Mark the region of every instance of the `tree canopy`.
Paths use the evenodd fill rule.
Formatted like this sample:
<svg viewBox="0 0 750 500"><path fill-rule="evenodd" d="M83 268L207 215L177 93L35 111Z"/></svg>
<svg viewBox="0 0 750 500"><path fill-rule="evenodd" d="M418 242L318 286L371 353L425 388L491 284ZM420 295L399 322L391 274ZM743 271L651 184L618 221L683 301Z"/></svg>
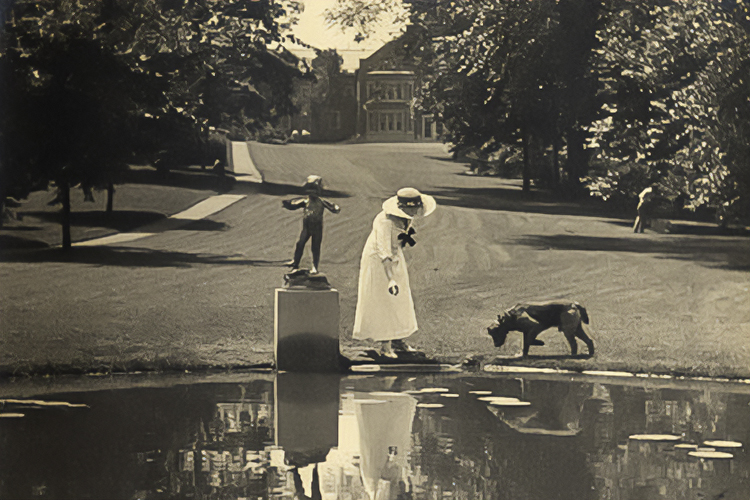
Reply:
<svg viewBox="0 0 750 500"><path fill-rule="evenodd" d="M197 163L211 127L245 138L295 110L291 100L292 81L306 71L297 58L280 46L301 8L301 2L290 0L18 0L3 12L4 26L0 40L0 198L26 196L31 190L43 188L51 181L64 190L77 184L96 185L112 182L123 166L137 155L152 161L160 151L169 150L174 155L191 154L173 161Z"/></svg>
<svg viewBox="0 0 750 500"><path fill-rule="evenodd" d="M627 3L616 0L532 0L525 2L450 0L405 0L399 5L408 9L409 21L422 33L414 47L422 80L418 104L440 117L446 127L443 139L457 150L472 148L485 157L505 148L523 148L527 175L543 186L577 188L582 183L590 193L605 200L631 198L648 185L660 184L669 197L690 209L710 206L724 222L733 217L750 218L750 137L750 75L748 71L750 20L747 0L649 0ZM368 34L362 27L393 6L393 1L376 9L362 9L360 0L340 0L328 18L346 28L356 28L360 38Z"/></svg>

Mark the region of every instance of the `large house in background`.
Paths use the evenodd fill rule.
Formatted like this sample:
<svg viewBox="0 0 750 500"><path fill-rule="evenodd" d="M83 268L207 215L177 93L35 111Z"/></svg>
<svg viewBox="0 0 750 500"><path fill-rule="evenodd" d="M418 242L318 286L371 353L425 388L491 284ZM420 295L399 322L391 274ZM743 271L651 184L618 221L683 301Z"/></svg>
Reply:
<svg viewBox="0 0 750 500"><path fill-rule="evenodd" d="M388 43L366 59L360 59L360 66L356 73L357 114L356 135L359 140L371 142L396 142L435 141L440 133L439 125L430 114L422 114L414 105L414 95L418 80L417 67L408 53L408 41L408 33Z"/></svg>
<svg viewBox="0 0 750 500"><path fill-rule="evenodd" d="M360 59L360 67L354 73L342 72L330 78L330 88L323 101L317 102L312 92L313 82L301 80L295 91L295 102L301 110L299 114L288 119L288 130L310 131L309 140L316 142L328 142L352 139L364 142L404 142L437 141L442 130L442 123L436 122L432 114L424 114L414 106L415 92L419 82L417 67L409 53L410 32L386 44L368 58Z"/></svg>
<svg viewBox="0 0 750 500"><path fill-rule="evenodd" d="M313 102L311 106L312 119L311 130L311 140L329 142L346 140L352 137L356 128L356 110L357 102L355 92L356 85L355 80L355 74L350 72L341 72L330 78L329 92L324 101L319 103Z"/></svg>

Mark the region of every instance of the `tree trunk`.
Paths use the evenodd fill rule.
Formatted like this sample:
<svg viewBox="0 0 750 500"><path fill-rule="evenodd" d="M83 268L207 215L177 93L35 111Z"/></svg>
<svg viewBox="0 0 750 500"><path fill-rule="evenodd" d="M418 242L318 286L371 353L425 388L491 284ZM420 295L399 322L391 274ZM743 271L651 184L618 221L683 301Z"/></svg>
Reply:
<svg viewBox="0 0 750 500"><path fill-rule="evenodd" d="M554 188L557 189L560 183L560 167L559 158L560 142L561 142L559 134L556 133L553 142L553 148L552 183Z"/></svg>
<svg viewBox="0 0 750 500"><path fill-rule="evenodd" d="M530 169L529 146L529 137L525 126L522 130L522 139L523 161L522 173L523 181L523 192L527 193L530 192L530 175L531 169Z"/></svg>
<svg viewBox="0 0 750 500"><path fill-rule="evenodd" d="M106 212L109 213L113 212L113 199L115 190L112 182L110 182L107 186L107 197Z"/></svg>
<svg viewBox="0 0 750 500"><path fill-rule="evenodd" d="M566 170L571 190L576 196L579 194L580 178L588 174L588 156L584 146L584 133L581 129L574 125L567 132L568 160L566 166Z"/></svg>
<svg viewBox="0 0 750 500"><path fill-rule="evenodd" d="M59 187L61 196L62 208L61 217L62 231L62 246L63 250L68 250L72 247L71 240L71 216L70 193L70 187L67 181L59 183Z"/></svg>

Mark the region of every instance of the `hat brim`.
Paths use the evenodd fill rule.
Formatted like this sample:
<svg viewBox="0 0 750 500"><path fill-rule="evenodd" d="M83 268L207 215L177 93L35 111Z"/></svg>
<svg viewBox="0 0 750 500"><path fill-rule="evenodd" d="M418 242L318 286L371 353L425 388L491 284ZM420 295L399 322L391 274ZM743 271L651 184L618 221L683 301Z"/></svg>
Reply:
<svg viewBox="0 0 750 500"><path fill-rule="evenodd" d="M386 214L408 219L412 219L413 217L407 214L399 207L398 196L393 196L385 201L382 206L382 208ZM425 217L434 212L437 206L436 200L432 196L424 194L419 194L422 202L422 206L420 210L416 216Z"/></svg>

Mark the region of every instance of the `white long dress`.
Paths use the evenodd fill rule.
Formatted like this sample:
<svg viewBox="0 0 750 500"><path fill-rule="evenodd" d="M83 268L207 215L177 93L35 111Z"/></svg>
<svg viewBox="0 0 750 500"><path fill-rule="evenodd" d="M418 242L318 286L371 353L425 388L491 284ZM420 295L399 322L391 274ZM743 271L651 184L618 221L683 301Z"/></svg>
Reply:
<svg viewBox="0 0 750 500"><path fill-rule="evenodd" d="M361 256L357 304L352 338L361 340L368 339L379 341L402 339L411 335L418 329L406 263L398 235L406 229L400 223L401 219L380 212L374 219L372 230L368 238ZM387 257L393 260L393 277L399 289L398 295L391 295L388 291L388 281L383 262Z"/></svg>
<svg viewBox="0 0 750 500"><path fill-rule="evenodd" d="M418 401L410 394L386 392L372 392L370 393L355 393L355 413L358 424L359 436L360 472L366 492L371 500L395 499L399 480L403 480L408 469L408 458L412 448L412 436L413 424ZM397 454L389 460L389 448L395 448Z"/></svg>

